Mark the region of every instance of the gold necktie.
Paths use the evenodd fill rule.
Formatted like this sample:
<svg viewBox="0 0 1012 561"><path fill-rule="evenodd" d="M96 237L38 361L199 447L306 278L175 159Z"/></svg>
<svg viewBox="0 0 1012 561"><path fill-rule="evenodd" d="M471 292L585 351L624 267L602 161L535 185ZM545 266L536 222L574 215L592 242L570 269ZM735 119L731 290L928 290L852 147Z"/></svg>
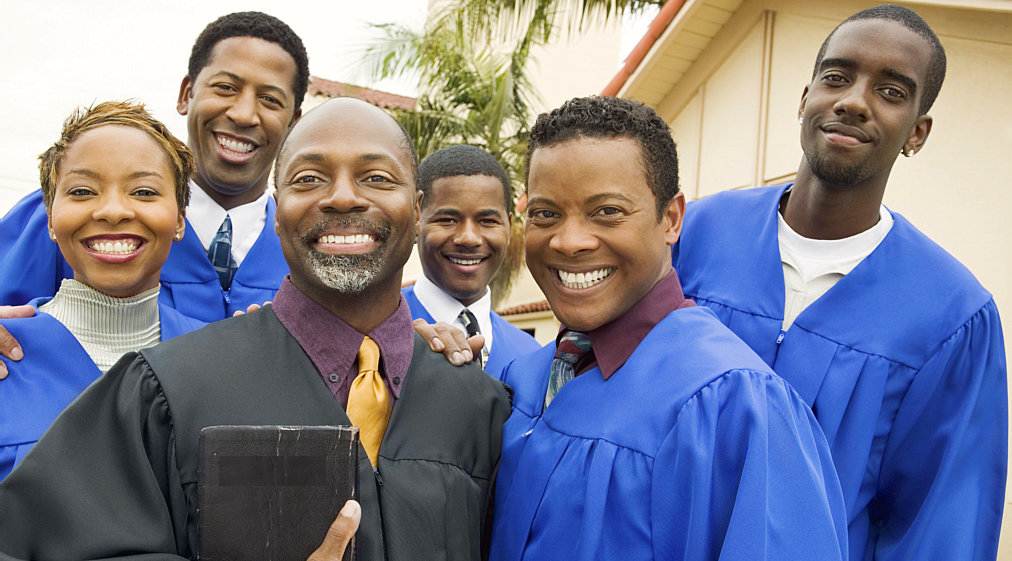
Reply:
<svg viewBox="0 0 1012 561"><path fill-rule="evenodd" d="M391 399L383 379L378 371L380 352L376 343L370 337L365 337L358 353L359 375L353 380L348 397L347 414L352 423L359 428L360 440L373 466L377 465L377 454L388 424L392 407Z"/></svg>

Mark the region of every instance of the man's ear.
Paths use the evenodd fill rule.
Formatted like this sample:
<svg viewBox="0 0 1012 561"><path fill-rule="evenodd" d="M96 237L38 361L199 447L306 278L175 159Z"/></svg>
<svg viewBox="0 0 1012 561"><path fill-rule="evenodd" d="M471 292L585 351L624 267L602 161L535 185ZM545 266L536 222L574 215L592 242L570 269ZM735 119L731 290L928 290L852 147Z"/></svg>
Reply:
<svg viewBox="0 0 1012 561"><path fill-rule="evenodd" d="M280 235L279 228L278 214L275 211L275 215L274 226L275 234ZM277 206L278 200L278 191L276 187L272 194L275 201L275 205Z"/></svg>
<svg viewBox="0 0 1012 561"><path fill-rule="evenodd" d="M806 85L803 90L802 96L800 101L797 115L800 121L802 119L807 100L807 96L809 92L810 85Z"/></svg>
<svg viewBox="0 0 1012 561"><path fill-rule="evenodd" d="M904 145L904 150L908 150L916 153L922 148L926 141L932 127L933 120L931 116L925 114L918 117L910 132L907 142Z"/></svg>
<svg viewBox="0 0 1012 561"><path fill-rule="evenodd" d="M682 227L685 208L685 198L683 192L679 192L666 206L664 210L661 218L665 223L665 241L668 246L674 245L678 241Z"/></svg>
<svg viewBox="0 0 1012 561"><path fill-rule="evenodd" d="M423 192L419 189L416 193L415 208L415 236L416 238L420 236L421 210L421 205L423 196Z"/></svg>
<svg viewBox="0 0 1012 561"><path fill-rule="evenodd" d="M188 111L189 100L192 94L192 84L188 75L183 77L180 87L179 95L177 99L177 112L181 115L187 115Z"/></svg>
<svg viewBox="0 0 1012 561"><path fill-rule="evenodd" d="M294 112L289 124L289 129L291 129L294 125L301 117L303 113L302 114L302 109L301 107Z"/></svg>

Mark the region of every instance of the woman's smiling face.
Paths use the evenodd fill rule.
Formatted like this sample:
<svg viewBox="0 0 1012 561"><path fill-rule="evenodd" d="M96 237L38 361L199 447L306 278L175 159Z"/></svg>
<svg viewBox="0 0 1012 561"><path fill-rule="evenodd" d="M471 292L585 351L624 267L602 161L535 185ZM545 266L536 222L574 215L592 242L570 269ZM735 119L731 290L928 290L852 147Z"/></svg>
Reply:
<svg viewBox="0 0 1012 561"><path fill-rule="evenodd" d="M71 143L59 164L55 193L49 213L49 223L53 238L75 273L75 279L113 297L129 297L158 286L161 269L173 241L181 237L185 227L183 214L176 201L174 172L162 147L148 133L136 128L120 125L104 125L81 134Z"/></svg>

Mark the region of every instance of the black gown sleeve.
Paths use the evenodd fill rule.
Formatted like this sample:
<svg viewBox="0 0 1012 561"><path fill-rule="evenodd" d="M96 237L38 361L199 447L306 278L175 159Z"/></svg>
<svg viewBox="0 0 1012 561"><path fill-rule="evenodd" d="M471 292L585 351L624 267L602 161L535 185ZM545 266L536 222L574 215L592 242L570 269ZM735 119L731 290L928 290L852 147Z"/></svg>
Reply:
<svg viewBox="0 0 1012 561"><path fill-rule="evenodd" d="M186 494L177 469L171 411L157 378L147 363L137 352L125 355L109 372L98 379L61 414L53 425L0 486L0 561L19 559L82 560L111 559L178 559L196 557L191 551Z"/></svg>

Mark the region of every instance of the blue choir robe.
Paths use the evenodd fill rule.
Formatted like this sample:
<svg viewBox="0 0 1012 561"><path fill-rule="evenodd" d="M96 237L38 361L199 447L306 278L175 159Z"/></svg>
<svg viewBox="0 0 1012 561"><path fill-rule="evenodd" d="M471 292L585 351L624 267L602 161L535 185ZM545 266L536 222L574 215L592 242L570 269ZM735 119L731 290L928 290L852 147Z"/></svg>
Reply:
<svg viewBox="0 0 1012 561"><path fill-rule="evenodd" d="M0 480L4 479L59 415L81 392L100 376L101 372L78 341L64 325L48 314L37 310L34 317L0 320L0 325L4 326L19 342L25 350L25 358L17 362L5 361L10 374L0 385ZM159 315L162 341L201 328L205 323L185 316L159 302ZM44 298L30 302L36 308L50 299Z"/></svg>
<svg viewBox="0 0 1012 561"><path fill-rule="evenodd" d="M528 354L537 350L541 347L532 336L512 325L492 310L491 315L493 341L491 351L487 360L483 367L488 374L498 378L503 370L511 361L520 356ZM402 288L402 293L409 306L412 319L422 319L431 324L436 322L414 294L414 286Z"/></svg>
<svg viewBox="0 0 1012 561"><path fill-rule="evenodd" d="M60 252L59 247L48 236L48 221L41 190L36 190L19 201L0 221L0 305L21 305L38 297L51 297L57 292L64 278L73 278L73 271Z"/></svg>
<svg viewBox="0 0 1012 561"><path fill-rule="evenodd" d="M229 317L236 311L244 311L251 304L261 304L272 299L289 270L282 253L280 242L273 228L276 205L273 199L268 199L265 227L237 270L229 290L222 291L217 273L212 266L198 237L187 220L185 238L174 244L162 269L160 301L187 316L206 322L212 322ZM63 278L73 278L73 272L60 253L58 246L49 239L46 213L40 190L23 198L0 222L0 305L18 305L35 298L55 295Z"/></svg>
<svg viewBox="0 0 1012 561"><path fill-rule="evenodd" d="M842 496L826 441L811 412L798 395L704 307L675 310L653 328L622 367L606 380L595 366L564 386L542 414L555 342L510 364L501 378L514 389L513 411L503 430L503 448L496 490L491 559L497 561L578 559L585 560L753 560L846 559L846 521Z"/></svg>
<svg viewBox="0 0 1012 561"><path fill-rule="evenodd" d="M830 443L849 512L850 560L995 559L1006 480L1007 444L1007 386L1003 336L994 299L961 264L895 212L893 228L875 250L825 294L803 311L785 333L782 329L785 293L777 230L778 204L788 185L717 194L688 205L680 242L673 250L674 263L686 296L709 308L810 404Z"/></svg>

